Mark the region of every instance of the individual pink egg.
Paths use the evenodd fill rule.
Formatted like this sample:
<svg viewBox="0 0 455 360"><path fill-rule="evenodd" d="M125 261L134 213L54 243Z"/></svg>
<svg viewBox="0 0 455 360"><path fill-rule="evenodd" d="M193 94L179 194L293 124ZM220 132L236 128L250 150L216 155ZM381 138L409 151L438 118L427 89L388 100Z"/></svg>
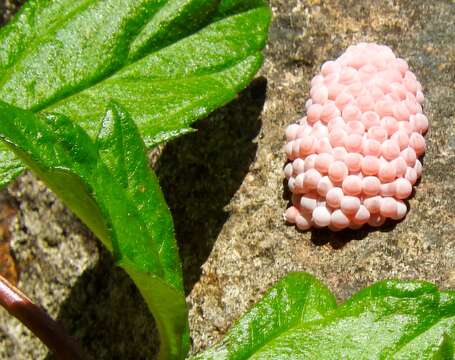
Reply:
<svg viewBox="0 0 455 360"><path fill-rule="evenodd" d="M416 170L414 168L408 167L406 170L404 178L410 182L413 186L416 183L418 178Z"/></svg>
<svg viewBox="0 0 455 360"><path fill-rule="evenodd" d="M381 125L387 132L387 134L389 137L393 135L398 129L398 124L397 120L393 117L389 116L387 116L381 119Z"/></svg>
<svg viewBox="0 0 455 360"><path fill-rule="evenodd" d="M300 127L298 124L290 124L286 129L286 137L287 141L295 140L297 135L297 132Z"/></svg>
<svg viewBox="0 0 455 360"><path fill-rule="evenodd" d="M359 198L354 196L344 196L341 200L340 208L347 216L351 216L356 214L359 209L361 204Z"/></svg>
<svg viewBox="0 0 455 360"><path fill-rule="evenodd" d="M322 175L315 169L311 169L305 172L304 182L304 185L306 189L313 190L317 189L318 184L322 177Z"/></svg>
<svg viewBox="0 0 455 360"><path fill-rule="evenodd" d="M296 207L292 206L285 211L284 215L285 221L289 222L287 223L292 223L292 224L296 222L296 219L300 214L299 210Z"/></svg>
<svg viewBox="0 0 455 360"><path fill-rule="evenodd" d="M374 126L380 126L381 124L379 115L376 112L372 111L366 111L368 112L364 112L361 116L361 120L367 130Z"/></svg>
<svg viewBox="0 0 455 360"><path fill-rule="evenodd" d="M287 156L290 160L294 160L290 158L293 156L292 152L293 146L293 142L295 141L291 141L289 142L284 146L284 150Z"/></svg>
<svg viewBox="0 0 455 360"><path fill-rule="evenodd" d="M387 116L393 116L394 114L394 104L392 101L388 100L381 100L376 102L375 107L375 111L381 118ZM389 91L384 91L386 89L382 89L385 93Z"/></svg>
<svg viewBox="0 0 455 360"><path fill-rule="evenodd" d="M393 114L396 119L400 121L405 121L409 120L410 114L409 110L405 103L400 101L400 102L395 105Z"/></svg>
<svg viewBox="0 0 455 360"><path fill-rule="evenodd" d="M332 153L335 160L344 161L348 153L344 146L340 146L333 148L333 149Z"/></svg>
<svg viewBox="0 0 455 360"><path fill-rule="evenodd" d="M357 106L350 104L345 106L342 112L342 116L343 118L346 122L360 120L361 116L361 112L359 108Z"/></svg>
<svg viewBox="0 0 455 360"><path fill-rule="evenodd" d="M323 84L324 80L324 76L320 74L318 74L312 78L311 82L311 86L312 88L318 85L319 85Z"/></svg>
<svg viewBox="0 0 455 360"><path fill-rule="evenodd" d="M315 162L318 155L316 154L312 154L308 156L307 156L304 161L304 171L309 171L307 170L311 169L315 168Z"/></svg>
<svg viewBox="0 0 455 360"><path fill-rule="evenodd" d="M372 79L377 72L377 68L374 65L370 64L366 64L360 68L358 72L360 80L363 82L367 82Z"/></svg>
<svg viewBox="0 0 455 360"><path fill-rule="evenodd" d="M362 153L365 155L369 155L373 156L378 157L381 155L381 144L379 141L372 139L363 139L362 144Z"/></svg>
<svg viewBox="0 0 455 360"><path fill-rule="evenodd" d="M370 213L371 214L375 214L380 212L380 209L382 201L382 197L380 196L374 196L372 197L366 198L363 203Z"/></svg>
<svg viewBox="0 0 455 360"><path fill-rule="evenodd" d="M381 143L385 141L387 138L387 130L383 128L380 126L374 126L368 129L368 138L371 139L375 140Z"/></svg>
<svg viewBox="0 0 455 360"><path fill-rule="evenodd" d="M344 145L348 152L361 152L362 148L362 144L363 138L360 134L350 133L344 140Z"/></svg>
<svg viewBox="0 0 455 360"><path fill-rule="evenodd" d="M423 166L422 168L422 163L418 160L416 160L414 167L415 170L418 178L420 178L422 174Z"/></svg>
<svg viewBox="0 0 455 360"><path fill-rule="evenodd" d="M328 85L328 96L329 100L337 101L336 100L339 95L344 91L345 87L337 82L332 82L332 83ZM339 110L341 110L338 104L335 101L335 104Z"/></svg>
<svg viewBox="0 0 455 360"><path fill-rule="evenodd" d="M329 167L334 160L333 156L329 153L322 153L317 156L315 163L315 168L319 173L323 174L327 174L328 172Z"/></svg>
<svg viewBox="0 0 455 360"><path fill-rule="evenodd" d="M413 133L412 133L409 140L409 144L414 150L417 156L419 157L424 154L426 147L425 139L424 139L422 135L416 132L415 132Z"/></svg>
<svg viewBox="0 0 455 360"><path fill-rule="evenodd" d="M409 111L409 113L412 115L410 116L420 113L422 113L422 108L415 98L411 98L410 94L407 94L407 97L405 101L404 102Z"/></svg>
<svg viewBox="0 0 455 360"><path fill-rule="evenodd" d="M416 114L415 117L415 122L416 128L415 130L421 134L425 134L427 132L429 125L428 119L425 115L421 114Z"/></svg>
<svg viewBox="0 0 455 360"><path fill-rule="evenodd" d="M397 207L396 200L392 197L386 197L382 200L380 210L380 215L386 218L396 217L397 213Z"/></svg>
<svg viewBox="0 0 455 360"><path fill-rule="evenodd" d="M345 126L345 122L342 117L338 116L339 117L332 118L327 125L329 132L331 132L336 129L343 129Z"/></svg>
<svg viewBox="0 0 455 360"><path fill-rule="evenodd" d="M308 193L300 197L300 206L303 211L310 213L314 212L313 211L317 206L317 204L318 196L312 193Z"/></svg>
<svg viewBox="0 0 455 360"><path fill-rule="evenodd" d="M399 199L405 199L409 197L411 195L412 191L412 186L410 181L406 179L402 178L400 178L395 180L395 196Z"/></svg>
<svg viewBox="0 0 455 360"><path fill-rule="evenodd" d="M329 169L328 174L331 181L335 183L338 183L344 180L344 179L348 174L348 169L345 163L340 161L335 161L330 165Z"/></svg>
<svg viewBox="0 0 455 360"><path fill-rule="evenodd" d="M403 84L397 83L392 83L391 86L391 91L390 95L397 103L406 99L407 91ZM403 120L407 120L405 117L404 119L400 119Z"/></svg>
<svg viewBox="0 0 455 360"><path fill-rule="evenodd" d="M340 146L344 147L345 141L346 137L347 139L347 134L343 129L339 128L335 128L330 132L329 136L329 140L332 147L340 147Z"/></svg>
<svg viewBox="0 0 455 360"><path fill-rule="evenodd" d="M401 73L402 76L404 76L408 70L409 68L408 64L407 64L406 60L399 58L398 58L394 60L395 64L395 65Z"/></svg>
<svg viewBox="0 0 455 360"><path fill-rule="evenodd" d="M306 126L309 124L302 124L297 131L296 138L299 139L309 135L311 135L312 130L313 130L312 126Z"/></svg>
<svg viewBox="0 0 455 360"><path fill-rule="evenodd" d="M368 155L363 158L361 167L363 174L368 176L376 175L378 172L380 167L380 163L378 158L373 156Z"/></svg>
<svg viewBox="0 0 455 360"><path fill-rule="evenodd" d="M291 174L293 174L297 175L304 172L305 171L304 167L305 165L305 161L300 158L296 158L292 163L292 165L290 164L287 165L291 165Z"/></svg>
<svg viewBox="0 0 455 360"><path fill-rule="evenodd" d="M332 149L333 149L328 138L322 138L317 140L316 152L319 154L324 153L332 153Z"/></svg>
<svg viewBox="0 0 455 360"><path fill-rule="evenodd" d="M312 89L312 93L311 97L314 104L324 104L328 99L328 90L326 86L324 85L317 85L316 87Z"/></svg>
<svg viewBox="0 0 455 360"><path fill-rule="evenodd" d="M352 219L353 223L361 225L367 223L370 218L371 215L367 208L363 205L360 205L359 209Z"/></svg>
<svg viewBox="0 0 455 360"><path fill-rule="evenodd" d="M394 180L396 176L396 168L393 162L384 162L380 167L378 174L379 180L380 178L381 182L386 183L390 182Z"/></svg>
<svg viewBox="0 0 455 360"><path fill-rule="evenodd" d="M407 207L405 203L401 200L397 200L396 204L397 206L397 210L396 214L392 219L396 220L400 220L404 218L407 212Z"/></svg>
<svg viewBox="0 0 455 360"><path fill-rule="evenodd" d="M406 71L403 81L404 85L408 91L409 91L415 94L417 92L418 86L418 82L415 77L416 76L411 75L412 73L408 71L407 73Z"/></svg>
<svg viewBox="0 0 455 360"><path fill-rule="evenodd" d="M363 159L362 155L358 153L348 153L345 158L344 160L348 168L349 172L353 173L354 172L360 172L361 170L362 163Z"/></svg>
<svg viewBox="0 0 455 360"><path fill-rule="evenodd" d="M329 225L331 221L331 214L329 210L325 207L318 207L314 209L313 214L313 221L316 225L320 227L324 227Z"/></svg>
<svg viewBox="0 0 455 360"><path fill-rule="evenodd" d="M323 125L318 122L314 125L310 134L312 136L317 139L326 138L328 137L329 132L326 126Z"/></svg>
<svg viewBox="0 0 455 360"><path fill-rule="evenodd" d="M357 81L358 79L358 75L356 69L355 69L351 67L343 67L340 73L340 83L345 85L349 85Z"/></svg>
<svg viewBox="0 0 455 360"><path fill-rule="evenodd" d="M331 73L339 73L341 69L341 67L337 62L333 61L326 61L321 67L321 71L322 75L326 76Z"/></svg>
<svg viewBox="0 0 455 360"><path fill-rule="evenodd" d="M380 191L380 187L381 183L379 179L375 176L367 176L362 179L362 191L365 195L369 196L373 196L378 194Z"/></svg>
<svg viewBox="0 0 455 360"><path fill-rule="evenodd" d="M405 176L407 168L407 164L405 160L401 157L399 157L395 159L391 162L393 163L396 170L396 175L397 177L401 177Z"/></svg>
<svg viewBox="0 0 455 360"><path fill-rule="evenodd" d="M359 81L358 81L351 84L347 87L347 91L357 99L356 102L358 108L358 106L357 101L362 94L364 94L365 90L365 88L361 82Z"/></svg>
<svg viewBox="0 0 455 360"><path fill-rule="evenodd" d="M417 91L416 94L416 99L421 105L424 101L424 96L422 92L421 91Z"/></svg>
<svg viewBox="0 0 455 360"><path fill-rule="evenodd" d="M293 165L290 163L288 163L284 168L284 173L287 179L289 179L293 174Z"/></svg>
<svg viewBox="0 0 455 360"><path fill-rule="evenodd" d="M399 121L398 124L399 130L400 130L408 134L409 137L414 130L414 127L412 126L410 122L406 121Z"/></svg>
<svg viewBox="0 0 455 360"><path fill-rule="evenodd" d="M294 150L292 151L296 151L297 154L303 157L307 155L311 154L316 138L310 135L306 135L301 138L297 139L294 143L295 145L296 143L300 146Z"/></svg>
<svg viewBox="0 0 455 360"><path fill-rule="evenodd" d="M384 158L390 161L395 159L396 158L400 155L400 148L398 144L394 141L389 139L383 142L381 146L381 153Z"/></svg>
<svg viewBox="0 0 455 360"><path fill-rule="evenodd" d="M349 121L346 125L346 130L348 134L360 134L362 137L365 131L365 127L361 121Z"/></svg>
<svg viewBox="0 0 455 360"><path fill-rule="evenodd" d="M345 107L349 104L353 103L354 99L354 97L350 94L347 92L340 92L342 93L338 94L335 100L335 103L339 110L343 111Z"/></svg>
<svg viewBox="0 0 455 360"><path fill-rule="evenodd" d="M350 223L350 220L339 208L332 213L331 218L331 225L335 227L336 229L340 230L348 227Z"/></svg>
<svg viewBox="0 0 455 360"><path fill-rule="evenodd" d="M295 178L292 177L288 179L288 186L289 190L293 193L295 192Z"/></svg>
<svg viewBox="0 0 455 360"><path fill-rule="evenodd" d="M325 198L327 194L334 186L329 177L327 176L323 176L325 177L322 177L318 184L317 191L319 195Z"/></svg>
<svg viewBox="0 0 455 360"><path fill-rule="evenodd" d="M307 100L305 104L305 109L308 111L309 108L313 103L311 98ZM306 122L306 119L305 120Z"/></svg>
<svg viewBox="0 0 455 360"><path fill-rule="evenodd" d="M334 102L327 102L323 105L323 109L320 115L320 119L323 123L327 124L332 118L336 118L340 115L340 111L336 106Z"/></svg>
<svg viewBox="0 0 455 360"><path fill-rule="evenodd" d="M395 195L396 191L396 189L395 182L391 182L389 183L385 183L381 184L380 189L380 195L383 197L391 197Z"/></svg>
<svg viewBox="0 0 455 360"><path fill-rule="evenodd" d="M368 111L373 110L375 105L375 101L373 97L369 94L368 93L358 96L357 100L357 104L361 112L365 112Z"/></svg>
<svg viewBox="0 0 455 360"><path fill-rule="evenodd" d="M317 104L313 103L309 108L307 112L307 120L309 124L313 124L318 121L319 121L320 117L321 114L323 110L323 106L321 104Z"/></svg>
<svg viewBox="0 0 455 360"><path fill-rule="evenodd" d="M400 150L404 150L409 144L409 138L408 133L402 130L398 130L391 136L391 140L395 142L399 146Z"/></svg>
<svg viewBox="0 0 455 360"><path fill-rule="evenodd" d="M300 173L294 178L290 178L294 180L293 186L293 190L289 189L294 193L300 194L304 193L305 189L305 173Z"/></svg>
<svg viewBox="0 0 455 360"><path fill-rule="evenodd" d="M332 73L325 76L324 77L324 84L327 86L332 85L330 84L338 83L340 75L337 73Z"/></svg>
<svg viewBox="0 0 455 360"><path fill-rule="evenodd" d="M341 201L344 195L342 189L338 187L334 187L327 192L326 199L327 204L331 207L335 209L340 207L341 205Z"/></svg>
<svg viewBox="0 0 455 360"><path fill-rule="evenodd" d="M400 157L402 157L410 167L414 167L417 157L416 153L414 149L410 147L407 147L407 148L402 151L401 150Z"/></svg>
<svg viewBox="0 0 455 360"><path fill-rule="evenodd" d="M354 175L349 175L343 180L342 187L344 194L353 196L358 195L362 192L362 181L358 176Z"/></svg>
<svg viewBox="0 0 455 360"><path fill-rule="evenodd" d="M312 225L310 220L304 216L300 215L299 214L296 218L295 223L298 229L304 231L305 231L311 228L311 224Z"/></svg>

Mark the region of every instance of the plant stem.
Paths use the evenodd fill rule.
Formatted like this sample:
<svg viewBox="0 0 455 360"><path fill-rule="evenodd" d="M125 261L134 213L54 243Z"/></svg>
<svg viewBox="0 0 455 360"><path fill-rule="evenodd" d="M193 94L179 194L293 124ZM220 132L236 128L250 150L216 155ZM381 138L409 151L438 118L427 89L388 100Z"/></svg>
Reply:
<svg viewBox="0 0 455 360"><path fill-rule="evenodd" d="M0 305L4 307L9 313L20 321L36 335L55 355L59 359L77 360L88 359L89 357L85 355L82 349L76 341L66 333L66 331L40 307L35 304L26 296L4 278L0 274Z"/></svg>

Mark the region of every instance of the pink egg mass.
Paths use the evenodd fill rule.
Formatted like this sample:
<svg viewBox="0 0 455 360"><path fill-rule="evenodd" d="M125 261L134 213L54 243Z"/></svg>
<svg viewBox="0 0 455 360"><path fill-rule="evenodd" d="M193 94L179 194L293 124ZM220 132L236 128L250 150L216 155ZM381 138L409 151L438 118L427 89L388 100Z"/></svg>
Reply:
<svg viewBox="0 0 455 360"><path fill-rule="evenodd" d="M422 165L419 159L424 154L426 147L424 136L428 129L429 123L427 118L422 112L423 94L421 85L405 60L396 57L389 47L372 43L362 43L349 47L336 61L328 61L322 65L321 70L311 81L310 99L306 103L306 115L298 123L289 125L286 130L286 142L285 149L289 162L283 169L293 196L293 204L284 214L286 221L295 225L302 230L325 227L338 231L346 228L357 229L365 224L372 226L381 226L387 218L399 220L406 216L407 208L403 201L411 195L413 187L422 173Z"/></svg>

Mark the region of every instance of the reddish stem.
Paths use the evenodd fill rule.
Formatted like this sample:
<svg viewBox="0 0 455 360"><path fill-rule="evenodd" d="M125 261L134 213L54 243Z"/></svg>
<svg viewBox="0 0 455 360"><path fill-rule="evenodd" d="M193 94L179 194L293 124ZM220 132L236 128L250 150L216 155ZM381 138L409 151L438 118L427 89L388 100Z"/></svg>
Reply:
<svg viewBox="0 0 455 360"><path fill-rule="evenodd" d="M38 337L55 355L59 359L77 360L88 359L81 348L75 340L68 335L60 325L53 319L40 307L36 305L26 296L4 278L0 274L0 305L4 307L10 314L18 319Z"/></svg>

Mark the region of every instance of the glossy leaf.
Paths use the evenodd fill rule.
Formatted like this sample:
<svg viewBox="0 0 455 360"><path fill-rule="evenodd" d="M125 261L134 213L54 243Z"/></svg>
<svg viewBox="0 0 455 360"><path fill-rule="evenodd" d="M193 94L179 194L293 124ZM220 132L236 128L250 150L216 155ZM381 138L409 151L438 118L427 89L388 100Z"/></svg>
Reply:
<svg viewBox="0 0 455 360"><path fill-rule="evenodd" d="M265 344L288 329L297 324L323 318L328 311L336 307L335 298L324 285L309 274L301 273L290 273L271 288L258 303L243 316L231 329L221 342L201 355L195 357L195 359L248 359Z"/></svg>
<svg viewBox="0 0 455 360"><path fill-rule="evenodd" d="M172 219L154 173L149 169L145 146L134 123L120 106L115 103L111 104L100 125L100 131L94 141L77 125L62 115L38 115L0 102L0 138L83 220L114 254L116 261L134 280L154 315L161 335L161 359L182 359L186 353L188 346L188 330L186 304L183 290L181 268L176 243L174 237Z"/></svg>
<svg viewBox="0 0 455 360"><path fill-rule="evenodd" d="M135 121L148 146L152 146L189 131L191 123L230 101L250 82L262 63L261 51L265 44L270 17L270 11L266 2L261 0L44 0L29 0L10 24L0 30L0 99L10 104L36 112L60 112L79 123L92 137L96 135L103 112L111 99L120 101ZM18 164L0 163L0 174L3 183L17 174Z"/></svg>
<svg viewBox="0 0 455 360"><path fill-rule="evenodd" d="M256 322L273 318L273 311L263 315L257 309L257 305L229 331L225 339L220 344L195 357L197 359L369 359L454 359L453 340L455 333L455 292L439 292L435 286L426 282L396 281L384 281L362 290L345 303L324 313L322 319L306 319L296 322L291 322L280 328L274 336L252 336L242 344L244 352L238 350L230 351L231 346L236 344L234 333L241 331L238 325L252 316ZM304 302L306 293L302 292L303 298L299 301ZM327 293L323 291L322 298L327 297ZM285 317L286 311L278 310ZM268 325L274 324L274 319ZM254 348L254 353L248 350Z"/></svg>

